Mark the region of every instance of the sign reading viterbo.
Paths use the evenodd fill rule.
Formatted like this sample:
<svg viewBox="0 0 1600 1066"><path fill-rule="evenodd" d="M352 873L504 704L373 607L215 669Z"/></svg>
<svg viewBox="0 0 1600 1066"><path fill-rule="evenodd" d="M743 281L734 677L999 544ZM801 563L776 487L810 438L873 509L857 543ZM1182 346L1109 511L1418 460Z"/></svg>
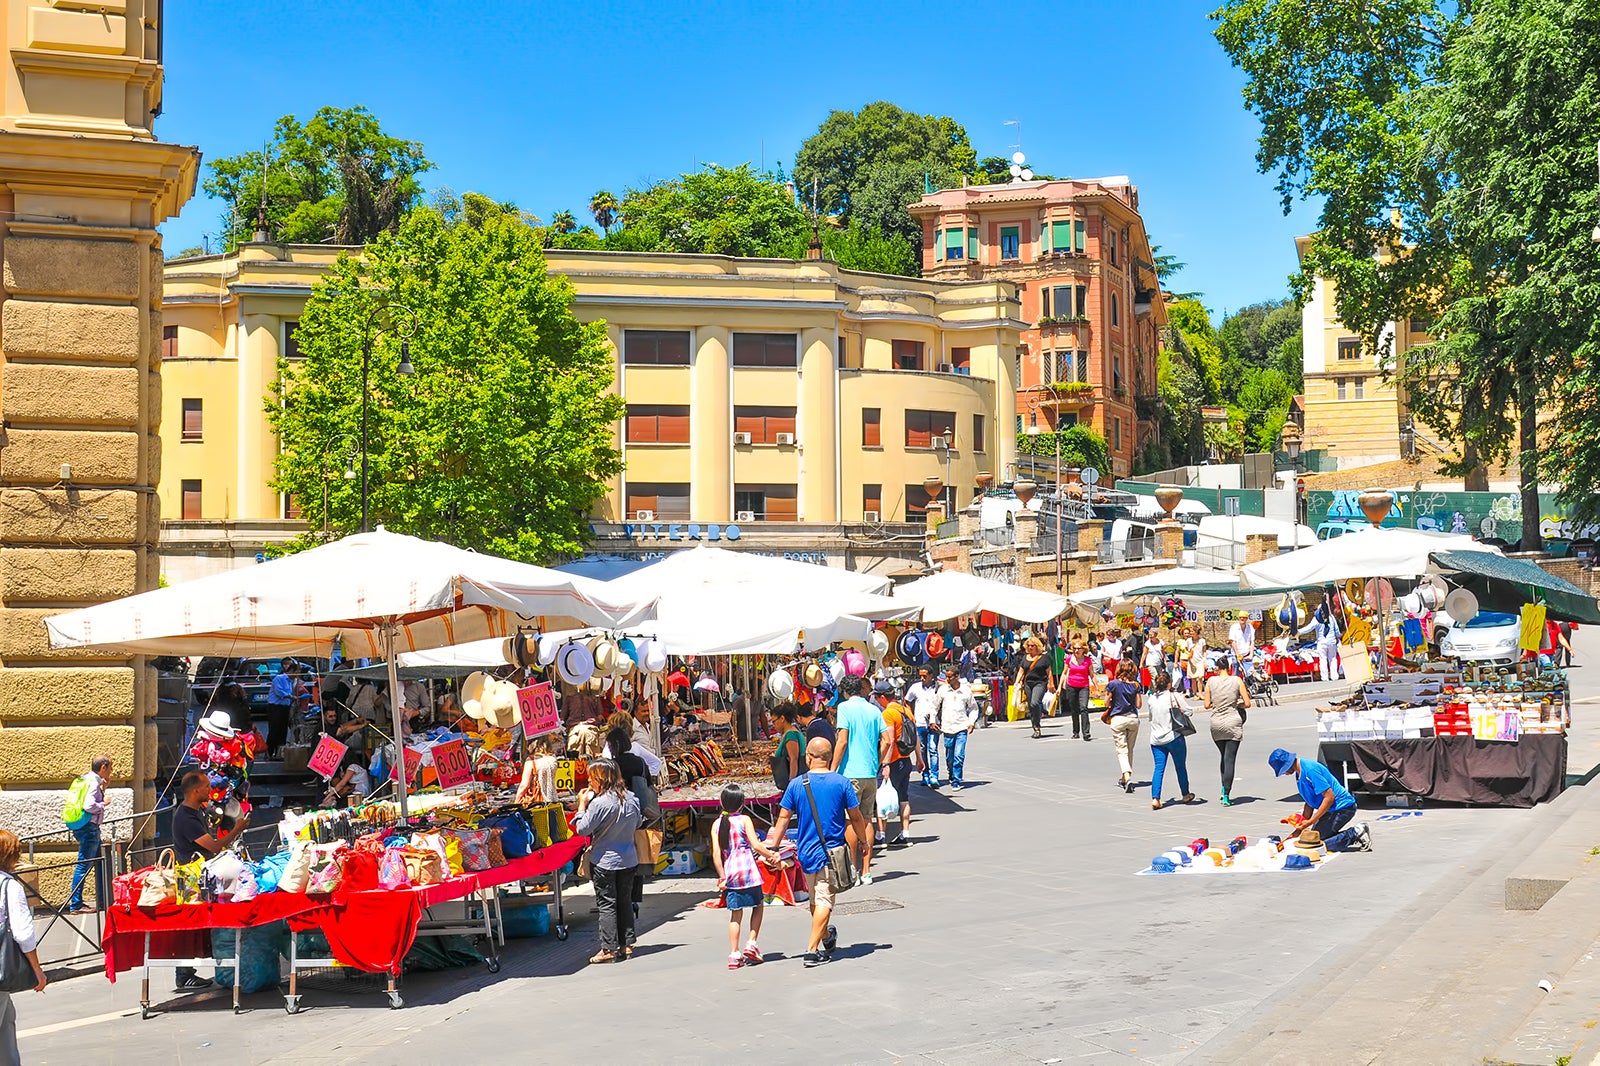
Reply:
<svg viewBox="0 0 1600 1066"><path fill-rule="evenodd" d="M740 527L733 524L708 523L704 525L697 523L639 523L623 525L624 536L631 538L676 541L738 541L741 535Z"/></svg>

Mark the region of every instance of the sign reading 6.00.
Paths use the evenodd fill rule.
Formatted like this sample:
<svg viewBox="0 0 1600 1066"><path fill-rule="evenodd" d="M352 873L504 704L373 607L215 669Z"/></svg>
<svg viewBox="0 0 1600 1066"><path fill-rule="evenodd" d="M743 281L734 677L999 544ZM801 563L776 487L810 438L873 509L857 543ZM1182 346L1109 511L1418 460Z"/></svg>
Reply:
<svg viewBox="0 0 1600 1066"><path fill-rule="evenodd" d="M466 751L464 742L460 739L434 745L432 751L434 766L441 788L447 789L473 781L471 761Z"/></svg>

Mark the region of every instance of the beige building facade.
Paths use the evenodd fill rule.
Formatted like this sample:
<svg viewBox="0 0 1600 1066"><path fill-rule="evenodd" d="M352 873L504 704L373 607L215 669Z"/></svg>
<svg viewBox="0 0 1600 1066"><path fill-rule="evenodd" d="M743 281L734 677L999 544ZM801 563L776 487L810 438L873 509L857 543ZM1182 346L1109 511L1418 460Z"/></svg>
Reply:
<svg viewBox="0 0 1600 1066"><path fill-rule="evenodd" d="M151 127L161 105L161 4L153 0L7 2L0 11L7 61L0 90L0 419L0 823L24 835L59 830L63 791L98 752L114 758L112 813L150 808L154 799L156 679L143 658L50 649L42 619L53 613L156 587L161 448L160 297L162 286L160 225L195 191L197 151L156 141Z"/></svg>
<svg viewBox="0 0 1600 1066"><path fill-rule="evenodd" d="M550 251L549 268L571 278L578 318L604 321L617 359L616 388L628 408L616 431L626 468L594 511L598 549L647 552L722 535L732 525L748 549L771 539L771 550L807 555L806 538L836 542L839 526L922 522L931 498L971 499L984 472L1004 481L1016 451L1011 417L1021 328L1014 286L995 280L934 281L846 271L829 262L645 253ZM269 489L276 444L264 410L281 352L293 359L294 328L312 285L341 250L254 243L235 255L200 257L166 264L164 437L169 457L160 489L164 564L171 580L251 560L266 544L299 531L294 504ZM843 554L818 548L816 561L836 562ZM340 456L331 468L358 461L360 456ZM413 354L425 374L426 352Z"/></svg>

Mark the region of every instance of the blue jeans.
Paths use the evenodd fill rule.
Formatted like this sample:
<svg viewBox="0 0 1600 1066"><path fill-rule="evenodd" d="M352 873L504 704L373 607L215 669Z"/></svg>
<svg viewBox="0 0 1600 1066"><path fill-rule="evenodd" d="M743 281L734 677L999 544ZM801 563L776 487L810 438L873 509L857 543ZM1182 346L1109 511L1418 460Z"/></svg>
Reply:
<svg viewBox="0 0 1600 1066"><path fill-rule="evenodd" d="M1152 801L1160 802L1163 781L1167 763L1169 759L1174 763L1181 796L1190 795L1190 790L1186 762L1187 751L1185 736L1175 735L1173 740L1166 744L1158 745L1152 744L1154 767L1151 788Z"/></svg>
<svg viewBox="0 0 1600 1066"><path fill-rule="evenodd" d="M79 843L78 860L73 875L69 900L69 910L83 906L83 888L91 868L95 874L96 897L102 905L106 902L103 893L104 885L100 871L100 863L102 842L100 825L92 821L72 833Z"/></svg>
<svg viewBox="0 0 1600 1066"><path fill-rule="evenodd" d="M924 783L936 782L938 778L939 756L938 739L940 735L937 729L925 726L918 726L917 730L919 742L923 748L927 767L923 775Z"/></svg>
<svg viewBox="0 0 1600 1066"><path fill-rule="evenodd" d="M1355 845L1357 837L1356 831L1343 828L1352 821L1358 810L1354 805L1343 809L1330 810L1313 827L1321 836L1324 844L1330 852L1350 851Z"/></svg>
<svg viewBox="0 0 1600 1066"><path fill-rule="evenodd" d="M953 785L961 785L963 780L964 757L968 735L965 730L953 735L945 734L943 740L946 759L948 766L950 780Z"/></svg>

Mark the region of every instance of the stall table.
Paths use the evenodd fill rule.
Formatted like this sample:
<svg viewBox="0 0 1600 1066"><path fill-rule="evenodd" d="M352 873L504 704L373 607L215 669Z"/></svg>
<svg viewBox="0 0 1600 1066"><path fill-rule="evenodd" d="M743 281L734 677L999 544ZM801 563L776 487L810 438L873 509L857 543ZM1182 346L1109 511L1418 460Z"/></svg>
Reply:
<svg viewBox="0 0 1600 1066"><path fill-rule="evenodd" d="M1470 736L1445 736L1414 739L1380 739L1322 742L1318 757L1349 785L1377 793L1407 793L1433 799L1475 805L1525 808L1554 800L1564 790L1567 764L1567 737L1559 734L1528 734L1513 742L1480 740Z"/></svg>

